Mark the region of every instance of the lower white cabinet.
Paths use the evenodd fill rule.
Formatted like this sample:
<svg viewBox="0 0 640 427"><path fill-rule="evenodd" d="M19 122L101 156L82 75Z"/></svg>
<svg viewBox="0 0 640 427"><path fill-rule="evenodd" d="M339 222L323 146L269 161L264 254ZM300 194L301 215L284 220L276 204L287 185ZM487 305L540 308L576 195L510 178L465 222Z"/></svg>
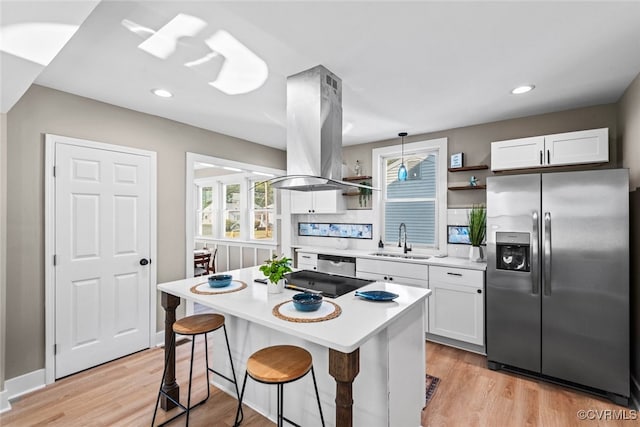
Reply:
<svg viewBox="0 0 640 427"><path fill-rule="evenodd" d="M429 333L452 339L482 346L484 345L484 271L435 266L429 266L429 288L433 291L428 300Z"/></svg>
<svg viewBox="0 0 640 427"><path fill-rule="evenodd" d="M429 266L425 264L417 264L405 262L398 262L365 258L358 258L356 261L356 277L364 279L371 280L391 282L424 288L428 288L428 274ZM428 314L425 318L425 331L428 331ZM428 311L428 298L425 309Z"/></svg>
<svg viewBox="0 0 640 427"><path fill-rule="evenodd" d="M317 254L313 253L303 252L297 252L297 259L296 266L298 269L309 270L317 271Z"/></svg>

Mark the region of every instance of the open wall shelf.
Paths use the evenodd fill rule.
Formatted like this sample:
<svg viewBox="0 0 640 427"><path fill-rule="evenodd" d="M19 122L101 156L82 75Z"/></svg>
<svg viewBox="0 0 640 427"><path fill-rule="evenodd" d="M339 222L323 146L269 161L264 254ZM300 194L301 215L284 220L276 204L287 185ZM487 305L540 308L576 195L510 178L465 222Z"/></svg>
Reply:
<svg viewBox="0 0 640 427"><path fill-rule="evenodd" d="M451 172L472 171L477 170L482 170L489 169L489 165L475 165L473 166L468 166L456 168L448 168L448 171Z"/></svg>
<svg viewBox="0 0 640 427"><path fill-rule="evenodd" d="M448 189L453 191L462 190L482 190L486 189L486 185L480 185L472 186L468 185L466 186L454 186L448 187Z"/></svg>

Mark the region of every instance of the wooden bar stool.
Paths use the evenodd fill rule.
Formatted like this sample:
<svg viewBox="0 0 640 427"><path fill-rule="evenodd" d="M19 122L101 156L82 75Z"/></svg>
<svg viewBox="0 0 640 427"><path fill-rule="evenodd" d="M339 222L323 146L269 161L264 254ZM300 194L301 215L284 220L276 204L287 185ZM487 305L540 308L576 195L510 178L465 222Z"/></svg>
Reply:
<svg viewBox="0 0 640 427"><path fill-rule="evenodd" d="M277 416L277 426L281 427L285 421L292 425L299 427L300 426L283 416L283 388L284 384L298 380L311 371L322 425L325 425L315 376L313 367L311 354L306 350L296 346L286 345L279 345L265 348L253 353L248 359L246 372L244 377L242 390L239 401L234 427L239 426L242 420L242 401L248 376L261 383L277 385L277 399L278 403Z"/></svg>
<svg viewBox="0 0 640 427"><path fill-rule="evenodd" d="M158 426L163 426L186 413L186 426L189 426L189 415L191 410L207 401L210 395L209 371L216 374L234 384L238 400L240 396L231 354L225 323L225 317L219 314L199 314L182 318L174 323L170 350L168 356L175 351L176 343L176 334L192 336L188 394L187 402L186 406L177 401L162 390L162 385L164 382L168 365L168 360L165 361L165 366L160 387L157 398L151 426L153 427L157 413L160 398L162 395L184 410ZM205 399L191 406L191 395L195 341L196 335L204 335L205 349L205 358L207 381L207 395ZM223 327L228 354L233 376L233 379L226 376L209 367L208 356L208 351L207 334ZM240 413L240 420L244 415ZM237 412L236 419L239 417Z"/></svg>

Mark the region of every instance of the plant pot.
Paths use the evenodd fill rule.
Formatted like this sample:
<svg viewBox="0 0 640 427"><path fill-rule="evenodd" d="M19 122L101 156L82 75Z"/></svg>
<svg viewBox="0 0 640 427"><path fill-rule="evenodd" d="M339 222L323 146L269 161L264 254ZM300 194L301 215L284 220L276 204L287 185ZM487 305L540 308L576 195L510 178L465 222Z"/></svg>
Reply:
<svg viewBox="0 0 640 427"><path fill-rule="evenodd" d="M471 246L469 252L469 259L474 262L480 262L483 260L481 247L479 246Z"/></svg>
<svg viewBox="0 0 640 427"><path fill-rule="evenodd" d="M267 285L268 293L270 294L274 294L281 293L284 291L285 279L281 279L276 283L269 281Z"/></svg>

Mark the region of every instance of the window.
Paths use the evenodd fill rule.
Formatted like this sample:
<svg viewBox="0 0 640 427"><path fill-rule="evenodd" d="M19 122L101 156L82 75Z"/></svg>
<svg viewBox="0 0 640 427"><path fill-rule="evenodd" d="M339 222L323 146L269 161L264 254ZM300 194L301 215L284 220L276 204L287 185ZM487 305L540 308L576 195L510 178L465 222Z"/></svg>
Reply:
<svg viewBox="0 0 640 427"><path fill-rule="evenodd" d="M274 240L274 227L276 207L276 195L271 184L258 180L251 174L240 173L231 175L223 175L216 177L196 179L195 193L197 202L195 237L210 237L216 239L251 240L270 241Z"/></svg>
<svg viewBox="0 0 640 427"><path fill-rule="evenodd" d="M197 214L197 229L196 234L203 236L214 236L213 225L215 223L214 214L215 212L213 204L214 187L210 185L198 186L197 188L198 198L197 196L198 206L196 210Z"/></svg>
<svg viewBox="0 0 640 427"><path fill-rule="evenodd" d="M373 150L374 162L378 170L373 172L377 181L373 187L381 188L379 192L381 211L378 216L384 240L390 244L398 243L400 224L405 223L407 232L407 244L420 249L442 252L446 250L446 139L405 144L405 157L401 159L399 145ZM408 177L406 181L397 180L398 170L403 160L408 172Z"/></svg>
<svg viewBox="0 0 640 427"><path fill-rule="evenodd" d="M240 203L241 201L240 184L225 184L223 187L223 194L225 195L224 208L224 222L225 220L224 228L225 232L224 237L231 239L235 239L240 238L241 232L241 216Z"/></svg>
<svg viewBox="0 0 640 427"><path fill-rule="evenodd" d="M270 182L264 181L253 181L251 186L252 190L252 200L251 213L250 217L253 220L252 233L251 239L262 240L266 239L269 240L273 239L273 233L275 198L274 190Z"/></svg>

